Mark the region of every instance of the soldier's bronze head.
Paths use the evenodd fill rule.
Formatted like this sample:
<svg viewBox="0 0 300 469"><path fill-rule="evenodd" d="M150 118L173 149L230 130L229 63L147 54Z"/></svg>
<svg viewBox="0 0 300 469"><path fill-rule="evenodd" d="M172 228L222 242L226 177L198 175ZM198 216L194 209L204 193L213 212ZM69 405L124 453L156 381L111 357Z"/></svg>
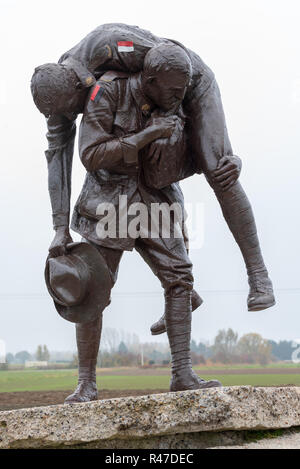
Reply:
<svg viewBox="0 0 300 469"><path fill-rule="evenodd" d="M35 69L31 82L31 90L34 101L38 109L47 117L53 114L61 114L71 118L81 112L82 110L86 94L86 90L72 68L61 64L49 63L40 66Z"/></svg>
<svg viewBox="0 0 300 469"><path fill-rule="evenodd" d="M143 71L143 88L146 95L160 108L167 112L170 111L175 112L183 100L192 75L192 65L189 57L182 47L173 44L161 44L149 50L145 57Z"/></svg>

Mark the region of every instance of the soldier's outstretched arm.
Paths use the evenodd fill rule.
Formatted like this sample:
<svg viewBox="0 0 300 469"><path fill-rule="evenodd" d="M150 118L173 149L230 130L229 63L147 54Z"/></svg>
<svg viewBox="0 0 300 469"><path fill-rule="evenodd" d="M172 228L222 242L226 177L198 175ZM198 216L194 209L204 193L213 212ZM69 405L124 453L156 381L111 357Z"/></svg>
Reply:
<svg viewBox="0 0 300 469"><path fill-rule="evenodd" d="M55 231L55 236L49 248L51 255L56 256L63 254L67 243L73 242L69 232L70 206L71 188L71 179L73 155L76 126L75 121L71 121L63 116L53 115L48 118L47 123L48 131L47 135L48 143L48 150L45 151L48 167L48 187L52 209L53 227Z"/></svg>

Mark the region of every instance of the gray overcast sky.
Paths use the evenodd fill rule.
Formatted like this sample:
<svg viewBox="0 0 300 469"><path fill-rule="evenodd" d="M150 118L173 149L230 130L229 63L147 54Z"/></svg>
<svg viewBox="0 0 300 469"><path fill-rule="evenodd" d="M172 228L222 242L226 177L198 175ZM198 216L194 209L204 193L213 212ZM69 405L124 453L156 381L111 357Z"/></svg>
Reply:
<svg viewBox="0 0 300 469"><path fill-rule="evenodd" d="M194 207L199 203L204 210L203 224L204 242L202 248L192 250L191 257L194 264L195 286L206 301L193 317L193 338L212 340L219 329L231 327L241 333L257 331L267 338L300 338L299 213L299 136L300 98L299 25L300 5L298 0L223 0L197 1L157 0L142 2L138 0L101 2L97 1L27 1L0 0L1 73L0 77L1 127L1 198L0 339L5 340L8 351L16 352L21 349L35 350L38 343L46 343L50 349L66 350L75 349L74 326L60 318L46 292L43 276L44 263L53 234L47 186L45 120L34 106L29 89L30 78L36 65L53 61L101 23L120 22L138 25L157 35L176 39L197 52L214 71L220 86L230 135L234 150L243 160L242 181L254 208L264 255L274 283L278 305L264 312L248 313L246 308L247 280L241 256L225 223L213 194L202 176L196 176L182 183L186 201ZM104 326L136 332L144 342L152 339L147 328L163 311L163 296L159 282L135 252L124 254L111 306L104 313ZM80 190L84 174L76 149L73 174L73 203Z"/></svg>

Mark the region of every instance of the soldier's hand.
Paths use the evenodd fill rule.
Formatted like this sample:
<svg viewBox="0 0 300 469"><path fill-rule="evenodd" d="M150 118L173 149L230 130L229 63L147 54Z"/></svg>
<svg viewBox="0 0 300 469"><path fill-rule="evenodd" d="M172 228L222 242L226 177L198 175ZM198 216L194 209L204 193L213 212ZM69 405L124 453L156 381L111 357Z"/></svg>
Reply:
<svg viewBox="0 0 300 469"><path fill-rule="evenodd" d="M167 138L171 136L174 131L176 124L176 122L180 119L176 116L170 116L168 117L156 117L152 118L151 123L151 125L158 129L159 136L158 138Z"/></svg>
<svg viewBox="0 0 300 469"><path fill-rule="evenodd" d="M64 255L66 252L66 248L67 244L72 243L73 241L69 231L69 227L58 227L56 231L56 233L52 242L49 248L50 255L53 257L58 257L56 256Z"/></svg>
<svg viewBox="0 0 300 469"><path fill-rule="evenodd" d="M178 116L177 115L165 116L157 116L153 113L148 125L157 125L159 126L164 125L168 123L175 123L180 120Z"/></svg>
<svg viewBox="0 0 300 469"><path fill-rule="evenodd" d="M240 174L242 167L242 163L241 159L237 156L233 155L229 156L223 156L219 161L217 168L214 172L214 179L222 188L225 191L231 188L236 182Z"/></svg>
<svg viewBox="0 0 300 469"><path fill-rule="evenodd" d="M176 116L175 125L172 135L168 138L159 138L153 141L150 145L147 156L148 159L151 160L152 164L159 161L163 155L169 154L168 155L172 154L172 152L176 153L181 146L182 150L184 147L184 139L183 135L184 127L184 123L181 119Z"/></svg>

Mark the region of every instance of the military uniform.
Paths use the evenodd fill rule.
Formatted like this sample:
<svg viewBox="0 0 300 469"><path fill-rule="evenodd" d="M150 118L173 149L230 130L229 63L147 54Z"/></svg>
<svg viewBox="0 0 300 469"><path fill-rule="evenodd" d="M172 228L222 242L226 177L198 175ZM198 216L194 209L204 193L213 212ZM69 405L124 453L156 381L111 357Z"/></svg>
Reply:
<svg viewBox="0 0 300 469"><path fill-rule="evenodd" d="M157 237L151 238L151 203L169 205L175 204L181 212L182 222L184 218L183 196L178 182L161 189L149 189L145 183L143 171L143 160L146 156L147 148L139 152L133 147L129 147L124 137L137 133L146 127L151 111L151 106L141 92L141 73L129 75L116 72L105 73L91 90L89 94L80 127L79 142L79 151L81 160L88 171L85 180L83 188L75 206L71 224L71 228L97 247L105 258L109 267L113 281L116 280L117 267L123 251L135 248L150 266L152 270L159 278L166 292L179 287L191 291L193 285L192 266L187 254L183 237L175 237L179 233L174 231L175 216L170 217L170 237L162 237L161 225L157 231ZM127 196L127 207L138 202L143 203L147 210L146 226L141 227L142 235L135 237L127 235L128 226L134 215L126 217L125 235L117 231L116 237L99 238L96 227L103 215L98 215L99 204L112 204L118 223L121 217L120 196ZM111 253L115 249L119 253Z"/></svg>

